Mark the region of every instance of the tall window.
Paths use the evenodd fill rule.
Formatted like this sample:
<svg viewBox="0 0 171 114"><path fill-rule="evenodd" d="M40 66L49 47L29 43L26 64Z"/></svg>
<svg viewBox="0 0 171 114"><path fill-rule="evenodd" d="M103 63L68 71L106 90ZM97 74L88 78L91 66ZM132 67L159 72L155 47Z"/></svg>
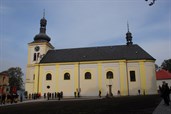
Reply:
<svg viewBox="0 0 171 114"><path fill-rule="evenodd" d="M90 72L86 72L85 75L85 79L91 79L91 73Z"/></svg>
<svg viewBox="0 0 171 114"><path fill-rule="evenodd" d="M136 71L130 71L130 81L136 81L135 72Z"/></svg>
<svg viewBox="0 0 171 114"><path fill-rule="evenodd" d="M52 80L52 76L49 72L46 76L46 80Z"/></svg>
<svg viewBox="0 0 171 114"><path fill-rule="evenodd" d="M70 80L70 74L69 73L65 73L64 76L64 80Z"/></svg>
<svg viewBox="0 0 171 114"><path fill-rule="evenodd" d="M36 61L37 57L36 59L36 53L34 53L33 60L34 61Z"/></svg>
<svg viewBox="0 0 171 114"><path fill-rule="evenodd" d="M112 71L108 71L106 74L106 78L109 79L113 79L113 72Z"/></svg>
<svg viewBox="0 0 171 114"><path fill-rule="evenodd" d="M40 56L40 53L34 53L33 60L33 61L37 61Z"/></svg>

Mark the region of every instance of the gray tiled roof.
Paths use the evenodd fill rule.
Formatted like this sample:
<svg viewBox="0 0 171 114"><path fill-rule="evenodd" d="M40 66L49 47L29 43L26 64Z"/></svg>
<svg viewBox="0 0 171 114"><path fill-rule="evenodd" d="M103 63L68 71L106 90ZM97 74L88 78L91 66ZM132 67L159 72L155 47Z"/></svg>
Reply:
<svg viewBox="0 0 171 114"><path fill-rule="evenodd" d="M122 59L131 60L155 60L154 58L139 46L135 44L133 45L121 45L111 46L93 47L81 48L65 49L49 50L45 56L44 56L40 62L41 63L51 63L68 62L73 62L90 61L108 60L124 60Z"/></svg>

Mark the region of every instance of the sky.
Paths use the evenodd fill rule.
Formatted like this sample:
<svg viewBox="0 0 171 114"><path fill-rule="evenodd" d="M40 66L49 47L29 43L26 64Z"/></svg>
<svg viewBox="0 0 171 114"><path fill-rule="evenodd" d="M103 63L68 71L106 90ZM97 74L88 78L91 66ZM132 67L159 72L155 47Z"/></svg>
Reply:
<svg viewBox="0 0 171 114"><path fill-rule="evenodd" d="M47 20L47 24L46 31L47 35L51 37L50 43L57 49L75 48L84 47L106 46L117 45L126 45L127 21L129 24L129 30L132 34L133 38L133 43L140 46L152 56L156 59L156 64L160 66L164 60L171 58L171 0L157 0L154 5L150 6L148 4L153 0L148 0L148 3L144 0L0 0L0 72L8 69L11 67L21 67L25 75L26 71L28 48L28 43L32 42L35 35L39 33L40 24L40 20L43 16L43 11L45 8L45 17Z"/></svg>

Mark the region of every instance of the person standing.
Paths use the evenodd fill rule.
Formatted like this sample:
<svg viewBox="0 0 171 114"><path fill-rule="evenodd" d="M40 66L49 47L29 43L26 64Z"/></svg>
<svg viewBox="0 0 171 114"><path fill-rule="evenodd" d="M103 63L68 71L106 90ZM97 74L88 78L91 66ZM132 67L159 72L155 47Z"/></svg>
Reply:
<svg viewBox="0 0 171 114"><path fill-rule="evenodd" d="M22 102L23 101L22 92L20 95L20 102Z"/></svg>
<svg viewBox="0 0 171 114"><path fill-rule="evenodd" d="M78 95L76 96L80 97L80 94L78 90Z"/></svg>
<svg viewBox="0 0 171 114"><path fill-rule="evenodd" d="M170 90L167 82L166 85L166 93L167 91L166 95L167 93L167 99L169 103L170 101Z"/></svg>
<svg viewBox="0 0 171 114"><path fill-rule="evenodd" d="M63 97L63 91L60 92L61 100Z"/></svg>
<svg viewBox="0 0 171 114"><path fill-rule="evenodd" d="M139 88L138 93L139 96L141 92Z"/></svg>
<svg viewBox="0 0 171 114"><path fill-rule="evenodd" d="M101 99L101 90L99 90L99 96Z"/></svg>
<svg viewBox="0 0 171 114"><path fill-rule="evenodd" d="M74 95L76 99L76 92L74 92Z"/></svg>
<svg viewBox="0 0 171 114"><path fill-rule="evenodd" d="M2 94L1 104L5 104L6 94Z"/></svg>
<svg viewBox="0 0 171 114"><path fill-rule="evenodd" d="M57 93L58 100L60 100L61 96L60 92Z"/></svg>
<svg viewBox="0 0 171 114"><path fill-rule="evenodd" d="M50 94L48 91L47 96L47 97L49 101Z"/></svg>
<svg viewBox="0 0 171 114"><path fill-rule="evenodd" d="M164 82L163 82L161 91L161 95L164 100L165 103L168 107L169 105L169 96L168 98L170 91L168 85L169 84L167 84Z"/></svg>

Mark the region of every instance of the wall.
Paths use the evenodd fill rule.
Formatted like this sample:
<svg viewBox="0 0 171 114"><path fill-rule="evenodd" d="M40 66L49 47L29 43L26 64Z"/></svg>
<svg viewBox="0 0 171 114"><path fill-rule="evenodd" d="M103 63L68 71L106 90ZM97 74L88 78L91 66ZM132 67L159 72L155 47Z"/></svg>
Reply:
<svg viewBox="0 0 171 114"><path fill-rule="evenodd" d="M89 63L88 64L82 63L84 64L80 64L80 81L81 95L86 96L97 96L98 94L99 89L98 86L98 72L97 68L98 70L97 66L98 68L97 64L93 64ZM91 79L85 79L85 74L86 72L90 72L91 74Z"/></svg>
<svg viewBox="0 0 171 114"><path fill-rule="evenodd" d="M35 67L33 66L27 66L26 73L26 77L25 90L29 93L34 93L34 88L33 90L34 86L33 88L34 84L33 86L34 82L34 79L33 79L35 75L34 72Z"/></svg>
<svg viewBox="0 0 171 114"><path fill-rule="evenodd" d="M74 90L75 92L74 83L78 83L79 82L74 82L74 76L75 78L74 71L74 64L67 64L65 65L59 65L59 70L58 74L59 74L58 80L57 84L58 82L57 86L58 84L58 89L59 93L61 91L63 91L63 95L66 96L74 96ZM64 75L65 73L69 73L70 75L70 80L64 80Z"/></svg>
<svg viewBox="0 0 171 114"><path fill-rule="evenodd" d="M157 88L156 87L157 83L156 78L155 66L153 62L145 62L146 77L146 94L156 94L157 92Z"/></svg>
<svg viewBox="0 0 171 114"><path fill-rule="evenodd" d="M122 60L118 61L103 61L85 62L77 63L79 62L69 63L62 63L58 64L54 63L50 64L40 64L40 67L36 66L34 71L32 70L34 72L35 72L36 78L34 81L34 92L38 91L42 94L49 92L59 92L63 91L64 96L74 96L74 92L78 91L76 90L81 90L80 95L83 96L98 96L98 95L100 89L102 93L102 96L105 96L109 91L109 86L107 85L112 85L112 92L114 96L118 95L118 89L121 93L121 95L138 95L138 90L140 90L142 95L144 91L146 95L147 94L154 94L157 92L156 88L155 71L154 66L154 62L138 61L127 61ZM135 73L136 81L130 81L130 71L135 71ZM106 74L109 70L113 72L113 79L108 79L106 78ZM90 71L91 75L91 79L85 79L85 73ZM70 76L70 80L64 80L64 74L69 72ZM46 80L46 76L49 72L52 76L52 80ZM27 88L32 88L32 84L27 84ZM39 89L37 91L37 85L39 85ZM51 86L48 90L47 86ZM40 72L38 74L38 70L39 68ZM38 75L40 76L38 79ZM30 68L29 71L31 71L31 70Z"/></svg>
<svg viewBox="0 0 171 114"><path fill-rule="evenodd" d="M128 82L129 94L132 95L138 95L138 90L141 90L141 85L140 72L140 68L139 63L133 63L135 62L131 63L127 63L128 71L127 70L128 75L127 73L128 77ZM130 71L135 71L135 80L137 81L131 81L130 76Z"/></svg>
<svg viewBox="0 0 171 114"><path fill-rule="evenodd" d="M108 92L109 94L109 85L112 85L112 93L113 95L117 95L117 91L120 90L120 77L119 68L119 64L117 63L102 63L102 72L101 70L102 76L102 95L105 96ZM108 71L112 71L113 73L113 79L108 79L106 78L106 74Z"/></svg>

